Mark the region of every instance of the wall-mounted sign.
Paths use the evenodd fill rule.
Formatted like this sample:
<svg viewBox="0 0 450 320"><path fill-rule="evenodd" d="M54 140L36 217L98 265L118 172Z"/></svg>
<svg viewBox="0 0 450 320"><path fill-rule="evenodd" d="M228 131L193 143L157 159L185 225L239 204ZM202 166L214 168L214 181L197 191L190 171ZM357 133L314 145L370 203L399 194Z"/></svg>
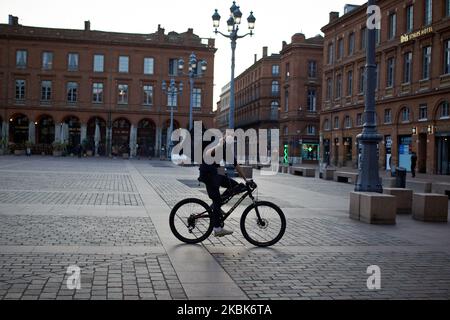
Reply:
<svg viewBox="0 0 450 320"><path fill-rule="evenodd" d="M419 37L433 32L433 27L426 27L426 28L407 34L401 35L400 42L403 43L414 40L415 39Z"/></svg>

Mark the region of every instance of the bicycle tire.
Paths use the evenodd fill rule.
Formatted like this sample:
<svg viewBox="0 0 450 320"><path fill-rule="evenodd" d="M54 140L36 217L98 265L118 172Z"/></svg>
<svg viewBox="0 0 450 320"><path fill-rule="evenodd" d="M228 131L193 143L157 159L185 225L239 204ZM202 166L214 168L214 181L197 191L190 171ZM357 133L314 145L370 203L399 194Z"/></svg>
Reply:
<svg viewBox="0 0 450 320"><path fill-rule="evenodd" d="M204 201L194 198L189 198L181 201L175 205L171 211L169 218L169 222L170 228L175 237L181 241L185 243L192 244L196 244L201 242L207 239L211 234L213 230L213 226L210 218L212 213L211 208ZM187 238L180 233L175 223L175 217L177 217L177 213L181 208L188 204L196 204L201 206L208 212L209 216L209 224L208 228L204 234L198 238L193 239ZM186 231L189 228L185 225Z"/></svg>
<svg viewBox="0 0 450 320"><path fill-rule="evenodd" d="M241 217L240 225L241 231L245 239L250 243L256 246L261 247L268 247L273 245L277 243L283 236L285 232L286 228L286 219L284 214L282 210L278 206L271 202L262 201L260 202L256 202L247 207ZM273 212L278 214L280 221L280 229L275 237L268 241L262 241L255 239L249 233L246 228L245 222L248 217L250 212L257 207L265 207L263 206L271 208L275 211ZM256 224L255 227L259 227Z"/></svg>

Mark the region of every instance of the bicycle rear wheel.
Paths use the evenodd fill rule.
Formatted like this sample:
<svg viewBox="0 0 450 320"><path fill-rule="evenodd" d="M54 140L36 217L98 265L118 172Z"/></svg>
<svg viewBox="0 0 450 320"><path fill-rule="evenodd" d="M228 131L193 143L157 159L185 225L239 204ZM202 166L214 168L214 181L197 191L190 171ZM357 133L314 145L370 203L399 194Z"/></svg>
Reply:
<svg viewBox="0 0 450 320"><path fill-rule="evenodd" d="M272 246L282 238L285 232L286 226L286 220L283 212L278 206L270 202L257 202L249 206L244 212L241 218L240 225L242 233L246 240L255 246L264 247ZM261 220L258 217L257 213L259 213Z"/></svg>
<svg viewBox="0 0 450 320"><path fill-rule="evenodd" d="M212 209L203 201L198 199L192 198L190 199L186 199L175 205L170 214L169 218L169 222L172 233L181 241L190 244L200 243L209 237L213 230L213 226L211 222Z"/></svg>

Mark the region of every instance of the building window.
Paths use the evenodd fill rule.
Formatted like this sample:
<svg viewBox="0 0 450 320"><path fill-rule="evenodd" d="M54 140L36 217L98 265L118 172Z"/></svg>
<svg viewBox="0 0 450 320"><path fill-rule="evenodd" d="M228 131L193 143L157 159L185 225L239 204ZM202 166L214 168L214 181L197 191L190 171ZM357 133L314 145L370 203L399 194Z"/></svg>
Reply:
<svg viewBox="0 0 450 320"><path fill-rule="evenodd" d="M409 122L410 120L410 109L408 108L403 108L401 111L401 121L404 122Z"/></svg>
<svg viewBox="0 0 450 320"><path fill-rule="evenodd" d="M404 66L403 83L411 83L412 62L412 52L407 52L409 53L404 54Z"/></svg>
<svg viewBox="0 0 450 320"><path fill-rule="evenodd" d="M272 81L272 95L276 96L279 95L280 90L280 86L278 81Z"/></svg>
<svg viewBox="0 0 450 320"><path fill-rule="evenodd" d="M16 100L25 100L26 86L26 80L15 80L15 89L16 95L15 93Z"/></svg>
<svg viewBox="0 0 450 320"><path fill-rule="evenodd" d="M78 92L78 83L74 82L68 82L67 85L67 102L72 103L73 103L77 102Z"/></svg>
<svg viewBox="0 0 450 320"><path fill-rule="evenodd" d="M274 76L278 76L280 73L280 66L278 65L273 65L272 68L272 75Z"/></svg>
<svg viewBox="0 0 450 320"><path fill-rule="evenodd" d="M342 75L338 74L340 75L337 75L336 82L336 98L341 98L342 96Z"/></svg>
<svg viewBox="0 0 450 320"><path fill-rule="evenodd" d="M339 129L339 117L336 116L334 119L334 129Z"/></svg>
<svg viewBox="0 0 450 320"><path fill-rule="evenodd" d="M118 104L128 104L128 95L129 89L127 84L119 84L118 87L118 96L117 100Z"/></svg>
<svg viewBox="0 0 450 320"><path fill-rule="evenodd" d="M16 53L16 67L19 68L25 68L27 65L27 51L25 50L17 50Z"/></svg>
<svg viewBox="0 0 450 320"><path fill-rule="evenodd" d="M307 135L315 135L316 133L316 127L312 125L308 125L307 128Z"/></svg>
<svg viewBox="0 0 450 320"><path fill-rule="evenodd" d="M352 127L352 122L350 116L346 116L344 120L345 129L346 127L347 129Z"/></svg>
<svg viewBox="0 0 450 320"><path fill-rule="evenodd" d="M333 62L334 52L334 48L333 43L330 43L328 46L328 64L332 64Z"/></svg>
<svg viewBox="0 0 450 320"><path fill-rule="evenodd" d="M104 55L94 55L94 72L104 72Z"/></svg>
<svg viewBox="0 0 450 320"><path fill-rule="evenodd" d="M365 27L364 26L361 30L361 46L360 46L362 50L366 49L367 41L367 28Z"/></svg>
<svg viewBox="0 0 450 320"><path fill-rule="evenodd" d="M153 86L149 85L144 85L143 88L143 104L148 106L153 105Z"/></svg>
<svg viewBox="0 0 450 320"><path fill-rule="evenodd" d="M363 125L362 114L360 113L358 113L356 117L356 125L359 127Z"/></svg>
<svg viewBox="0 0 450 320"><path fill-rule="evenodd" d="M427 105L420 105L419 110L419 120L427 120L428 117L427 112Z"/></svg>
<svg viewBox="0 0 450 320"><path fill-rule="evenodd" d="M287 80L290 76L290 63L286 63L285 68L286 66L286 72L285 76Z"/></svg>
<svg viewBox="0 0 450 320"><path fill-rule="evenodd" d="M52 69L53 61L53 53L51 52L43 52L42 57L42 69L46 70L50 70Z"/></svg>
<svg viewBox="0 0 450 320"><path fill-rule="evenodd" d="M413 5L410 5L406 7L406 32L408 33L413 31L414 27L414 9Z"/></svg>
<svg viewBox="0 0 450 320"><path fill-rule="evenodd" d="M103 83L93 83L93 97L92 99L93 103L103 103Z"/></svg>
<svg viewBox="0 0 450 320"><path fill-rule="evenodd" d="M359 76L359 93L364 93L365 89L365 67L360 67Z"/></svg>
<svg viewBox="0 0 450 320"><path fill-rule="evenodd" d="M316 95L316 89L308 89L307 98L307 111L310 112L315 112L316 110L316 102L317 104Z"/></svg>
<svg viewBox="0 0 450 320"><path fill-rule="evenodd" d="M422 72L422 79L429 79L430 77L431 64L432 50L431 46L428 46L423 48L423 53Z"/></svg>
<svg viewBox="0 0 450 320"><path fill-rule="evenodd" d="M344 54L344 45L343 40L342 38L338 40L338 46L337 59L342 59Z"/></svg>
<svg viewBox="0 0 450 320"><path fill-rule="evenodd" d="M444 74L450 74L450 39L445 41L444 56Z"/></svg>
<svg viewBox="0 0 450 320"><path fill-rule="evenodd" d="M394 66L395 62L393 57L387 60L387 87L390 88L394 86Z"/></svg>
<svg viewBox="0 0 450 320"><path fill-rule="evenodd" d="M202 100L202 92L201 88L194 88L193 91L193 108L197 108L197 109L201 108Z"/></svg>
<svg viewBox="0 0 450 320"><path fill-rule="evenodd" d="M308 77L311 78L316 78L317 76L317 62L315 61L308 61Z"/></svg>
<svg viewBox="0 0 450 320"><path fill-rule="evenodd" d="M154 73L154 58L151 58L147 57L145 58L144 59L144 71L143 71L145 75L153 75Z"/></svg>
<svg viewBox="0 0 450 320"><path fill-rule="evenodd" d="M397 15L394 13L393 13L389 15L389 40L395 38L397 30Z"/></svg>
<svg viewBox="0 0 450 320"><path fill-rule="evenodd" d="M446 0L446 16L449 17L450 17L450 0Z"/></svg>
<svg viewBox="0 0 450 320"><path fill-rule="evenodd" d="M77 53L69 53L68 56L68 71L77 71L79 66L79 54Z"/></svg>
<svg viewBox="0 0 450 320"><path fill-rule="evenodd" d="M427 26L431 24L432 22L432 8L433 10L432 4L432 0L425 0L424 9L424 25Z"/></svg>
<svg viewBox="0 0 450 320"><path fill-rule="evenodd" d="M379 45L381 42L381 29L375 29L375 37L376 45Z"/></svg>
<svg viewBox="0 0 450 320"><path fill-rule="evenodd" d="M289 131L288 126L285 126L283 129L284 135L287 136L289 135Z"/></svg>
<svg viewBox="0 0 450 320"><path fill-rule="evenodd" d="M392 123L392 113L391 109L385 109L384 112L384 123L387 124L388 124Z"/></svg>
<svg viewBox="0 0 450 320"><path fill-rule="evenodd" d="M347 96L351 96L353 93L353 72L351 69L347 74Z"/></svg>
<svg viewBox="0 0 450 320"><path fill-rule="evenodd" d="M52 90L52 81L41 81L41 101L49 101L51 100Z"/></svg>
<svg viewBox="0 0 450 320"><path fill-rule="evenodd" d="M354 54L355 44L355 35L353 31L351 34L350 32L349 39L349 43L348 52L349 56L353 55Z"/></svg>
<svg viewBox="0 0 450 320"><path fill-rule="evenodd" d="M118 72L123 73L128 73L129 71L129 57L127 56L119 56L119 61Z"/></svg>
<svg viewBox="0 0 450 320"><path fill-rule="evenodd" d="M324 129L325 131L329 131L330 129L330 123L329 119L325 119L324 124Z"/></svg>
<svg viewBox="0 0 450 320"><path fill-rule="evenodd" d="M326 97L328 101L331 100L332 94L332 87L333 87L332 83L332 79L330 78L328 78L327 81L327 86Z"/></svg>
<svg viewBox="0 0 450 320"><path fill-rule="evenodd" d="M287 89L285 92L285 112L288 112L289 110L289 92Z"/></svg>
<svg viewBox="0 0 450 320"><path fill-rule="evenodd" d="M176 76L178 73L178 59L169 59L169 75L174 76Z"/></svg>
<svg viewBox="0 0 450 320"><path fill-rule="evenodd" d="M450 116L450 105L448 101L446 101L441 104L440 113L440 118L443 119L448 119Z"/></svg>
<svg viewBox="0 0 450 320"><path fill-rule="evenodd" d="M271 120L278 120L279 103L277 101L273 101L271 104Z"/></svg>

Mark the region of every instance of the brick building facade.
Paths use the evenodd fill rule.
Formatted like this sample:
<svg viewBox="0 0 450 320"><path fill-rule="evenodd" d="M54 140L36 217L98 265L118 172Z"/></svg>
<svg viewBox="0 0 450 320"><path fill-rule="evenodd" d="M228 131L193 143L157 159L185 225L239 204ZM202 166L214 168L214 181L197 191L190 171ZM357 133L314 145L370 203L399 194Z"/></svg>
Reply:
<svg viewBox="0 0 450 320"><path fill-rule="evenodd" d="M279 126L280 130L280 144L282 148L287 148L290 163L307 162L317 163L319 159L319 124L320 120L319 115L321 103L323 40L323 36L318 36L306 39L303 34L299 33L292 36L290 45L284 42L281 53L281 76ZM282 154L286 150L282 150Z"/></svg>
<svg viewBox="0 0 450 320"><path fill-rule="evenodd" d="M379 146L379 167L389 169L391 165L400 166L410 169L410 160L412 152L416 152L418 157L417 169L422 173L437 174L450 174L450 120L449 116L450 86L450 5L448 0L425 0L415 1L384 0L376 2L382 11L381 28L377 33L377 45L376 50L377 72L376 108L378 131L384 137ZM345 13L341 18L337 12L331 12L329 24L321 28L325 35L322 106L321 119L322 155L325 162L339 166L357 166L359 148L355 137L362 131L364 102L364 80L366 25L366 5L346 7Z"/></svg>
<svg viewBox="0 0 450 320"><path fill-rule="evenodd" d="M213 83L215 47L213 39L202 39L193 33L192 29L180 34L173 32L166 34L164 29L158 26L157 32L149 34L135 34L95 31L90 29L90 22L86 21L84 30L54 29L22 26L18 22L18 18L10 16L9 24L0 24L0 120L2 137L18 146L27 141L34 143L36 152L51 152L51 144L55 141L66 141L70 150L84 141L88 148L101 155L124 152L146 156L159 156L162 150L167 151L167 132L170 125L170 110L174 107L174 128L181 127L188 128L190 96L189 80L187 76L177 76L178 59L182 58L187 63L192 52L196 53L198 59L206 61L208 68L204 75L194 81L194 121L202 120L208 128L213 125ZM184 92L173 100L162 91L162 81L169 83L172 78L184 84Z"/></svg>
<svg viewBox="0 0 450 320"><path fill-rule="evenodd" d="M251 128L256 130L278 128L278 110L280 103L279 99L280 95L280 56L277 54L268 55L268 48L264 46L262 57L258 61L255 54L255 63L242 73L235 79L235 94L236 100L235 120L236 128L241 128L245 130Z"/></svg>

